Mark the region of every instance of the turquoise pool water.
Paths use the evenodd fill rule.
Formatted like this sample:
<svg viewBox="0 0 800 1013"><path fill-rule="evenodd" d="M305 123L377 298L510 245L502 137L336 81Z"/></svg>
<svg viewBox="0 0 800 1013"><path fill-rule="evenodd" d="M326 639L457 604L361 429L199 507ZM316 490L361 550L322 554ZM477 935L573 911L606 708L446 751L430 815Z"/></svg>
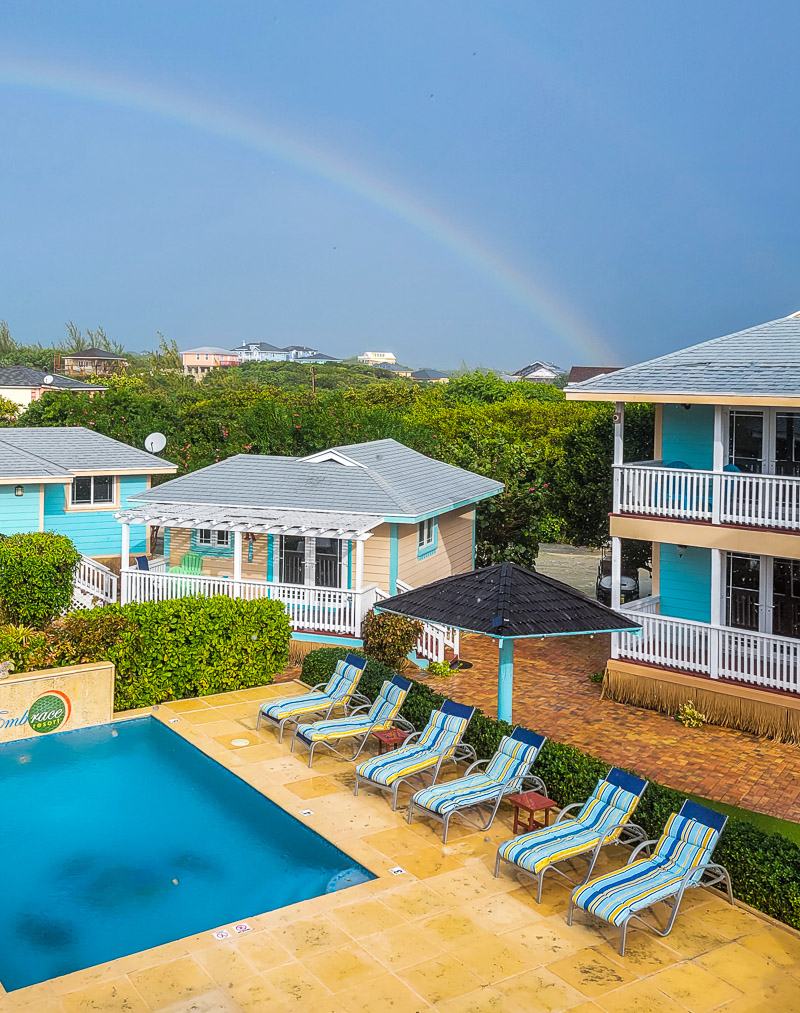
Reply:
<svg viewBox="0 0 800 1013"><path fill-rule="evenodd" d="M242 921L253 915L373 878L360 865L155 719L150 717L0 745L4 868L0 914L0 982L9 991L198 932Z"/></svg>

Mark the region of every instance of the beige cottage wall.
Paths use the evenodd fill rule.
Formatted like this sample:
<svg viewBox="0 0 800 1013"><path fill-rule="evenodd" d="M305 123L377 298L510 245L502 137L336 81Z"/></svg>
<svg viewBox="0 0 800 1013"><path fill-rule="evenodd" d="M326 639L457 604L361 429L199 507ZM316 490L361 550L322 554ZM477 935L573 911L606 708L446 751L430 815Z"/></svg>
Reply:
<svg viewBox="0 0 800 1013"><path fill-rule="evenodd" d="M372 536L366 540L364 547L364 560L363 583L365 587L376 584L382 589L388 592L390 579L391 530L389 523L384 523L373 529ZM355 579L355 546L353 562Z"/></svg>
<svg viewBox="0 0 800 1013"><path fill-rule="evenodd" d="M242 578L266 581L268 570L268 536L264 534L256 534L253 546L253 561L248 563L248 543L247 536L243 536L242 557ZM191 529L171 528L170 532L169 547L169 559L170 567L179 566L182 556L191 551ZM233 556L221 557L202 555L202 574L209 576L233 576Z"/></svg>
<svg viewBox="0 0 800 1013"><path fill-rule="evenodd" d="M438 534L436 551L422 559L418 559L418 525L398 525L399 544L398 549L398 579L415 587L455 574L472 570L473 508L447 512L437 518Z"/></svg>

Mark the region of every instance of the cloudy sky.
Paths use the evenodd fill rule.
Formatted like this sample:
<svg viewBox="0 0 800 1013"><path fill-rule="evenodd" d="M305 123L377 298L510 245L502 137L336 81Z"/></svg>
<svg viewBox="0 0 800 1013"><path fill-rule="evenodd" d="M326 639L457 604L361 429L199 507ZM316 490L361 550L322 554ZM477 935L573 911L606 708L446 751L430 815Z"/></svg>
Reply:
<svg viewBox="0 0 800 1013"><path fill-rule="evenodd" d="M183 346L251 340L308 344L340 357L385 347L412 365L455 367L462 361L512 370L537 357L572 364L624 364L800 309L798 70L799 7L777 2L539 2L535 0L213 0L4 0L0 6L0 224L0 313L18 340L47 342L65 335L64 321L104 329L131 349L152 347L160 330Z"/></svg>

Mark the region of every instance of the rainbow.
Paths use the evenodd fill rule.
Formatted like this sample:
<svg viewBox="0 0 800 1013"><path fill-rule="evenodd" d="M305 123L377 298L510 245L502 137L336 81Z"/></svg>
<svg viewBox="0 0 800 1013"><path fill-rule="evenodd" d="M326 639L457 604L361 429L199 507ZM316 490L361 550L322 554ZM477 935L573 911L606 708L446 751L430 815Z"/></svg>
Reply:
<svg viewBox="0 0 800 1013"><path fill-rule="evenodd" d="M586 355L590 363L606 363L616 360L613 352L578 315L489 246L391 182L329 151L322 150L280 128L227 108L166 91L143 82L123 80L104 74L0 55L0 84L34 89L116 106L156 116L233 142L284 161L305 172L331 182L391 214L445 248L512 297L574 349Z"/></svg>

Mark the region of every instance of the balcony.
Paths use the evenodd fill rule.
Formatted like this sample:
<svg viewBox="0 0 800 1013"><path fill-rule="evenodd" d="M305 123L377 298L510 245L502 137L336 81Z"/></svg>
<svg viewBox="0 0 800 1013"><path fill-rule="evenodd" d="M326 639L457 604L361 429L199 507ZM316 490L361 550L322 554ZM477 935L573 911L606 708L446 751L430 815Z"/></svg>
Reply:
<svg viewBox="0 0 800 1013"><path fill-rule="evenodd" d="M614 513L621 514L763 528L777 530L800 530L800 477L740 472L716 471L669 467L658 461L614 465Z"/></svg>
<svg viewBox="0 0 800 1013"><path fill-rule="evenodd" d="M800 694L800 639L789 638L675 618L659 614L659 597L653 596L623 607L621 611L632 614L643 626L640 634L621 633L612 635L612 657L718 678Z"/></svg>

